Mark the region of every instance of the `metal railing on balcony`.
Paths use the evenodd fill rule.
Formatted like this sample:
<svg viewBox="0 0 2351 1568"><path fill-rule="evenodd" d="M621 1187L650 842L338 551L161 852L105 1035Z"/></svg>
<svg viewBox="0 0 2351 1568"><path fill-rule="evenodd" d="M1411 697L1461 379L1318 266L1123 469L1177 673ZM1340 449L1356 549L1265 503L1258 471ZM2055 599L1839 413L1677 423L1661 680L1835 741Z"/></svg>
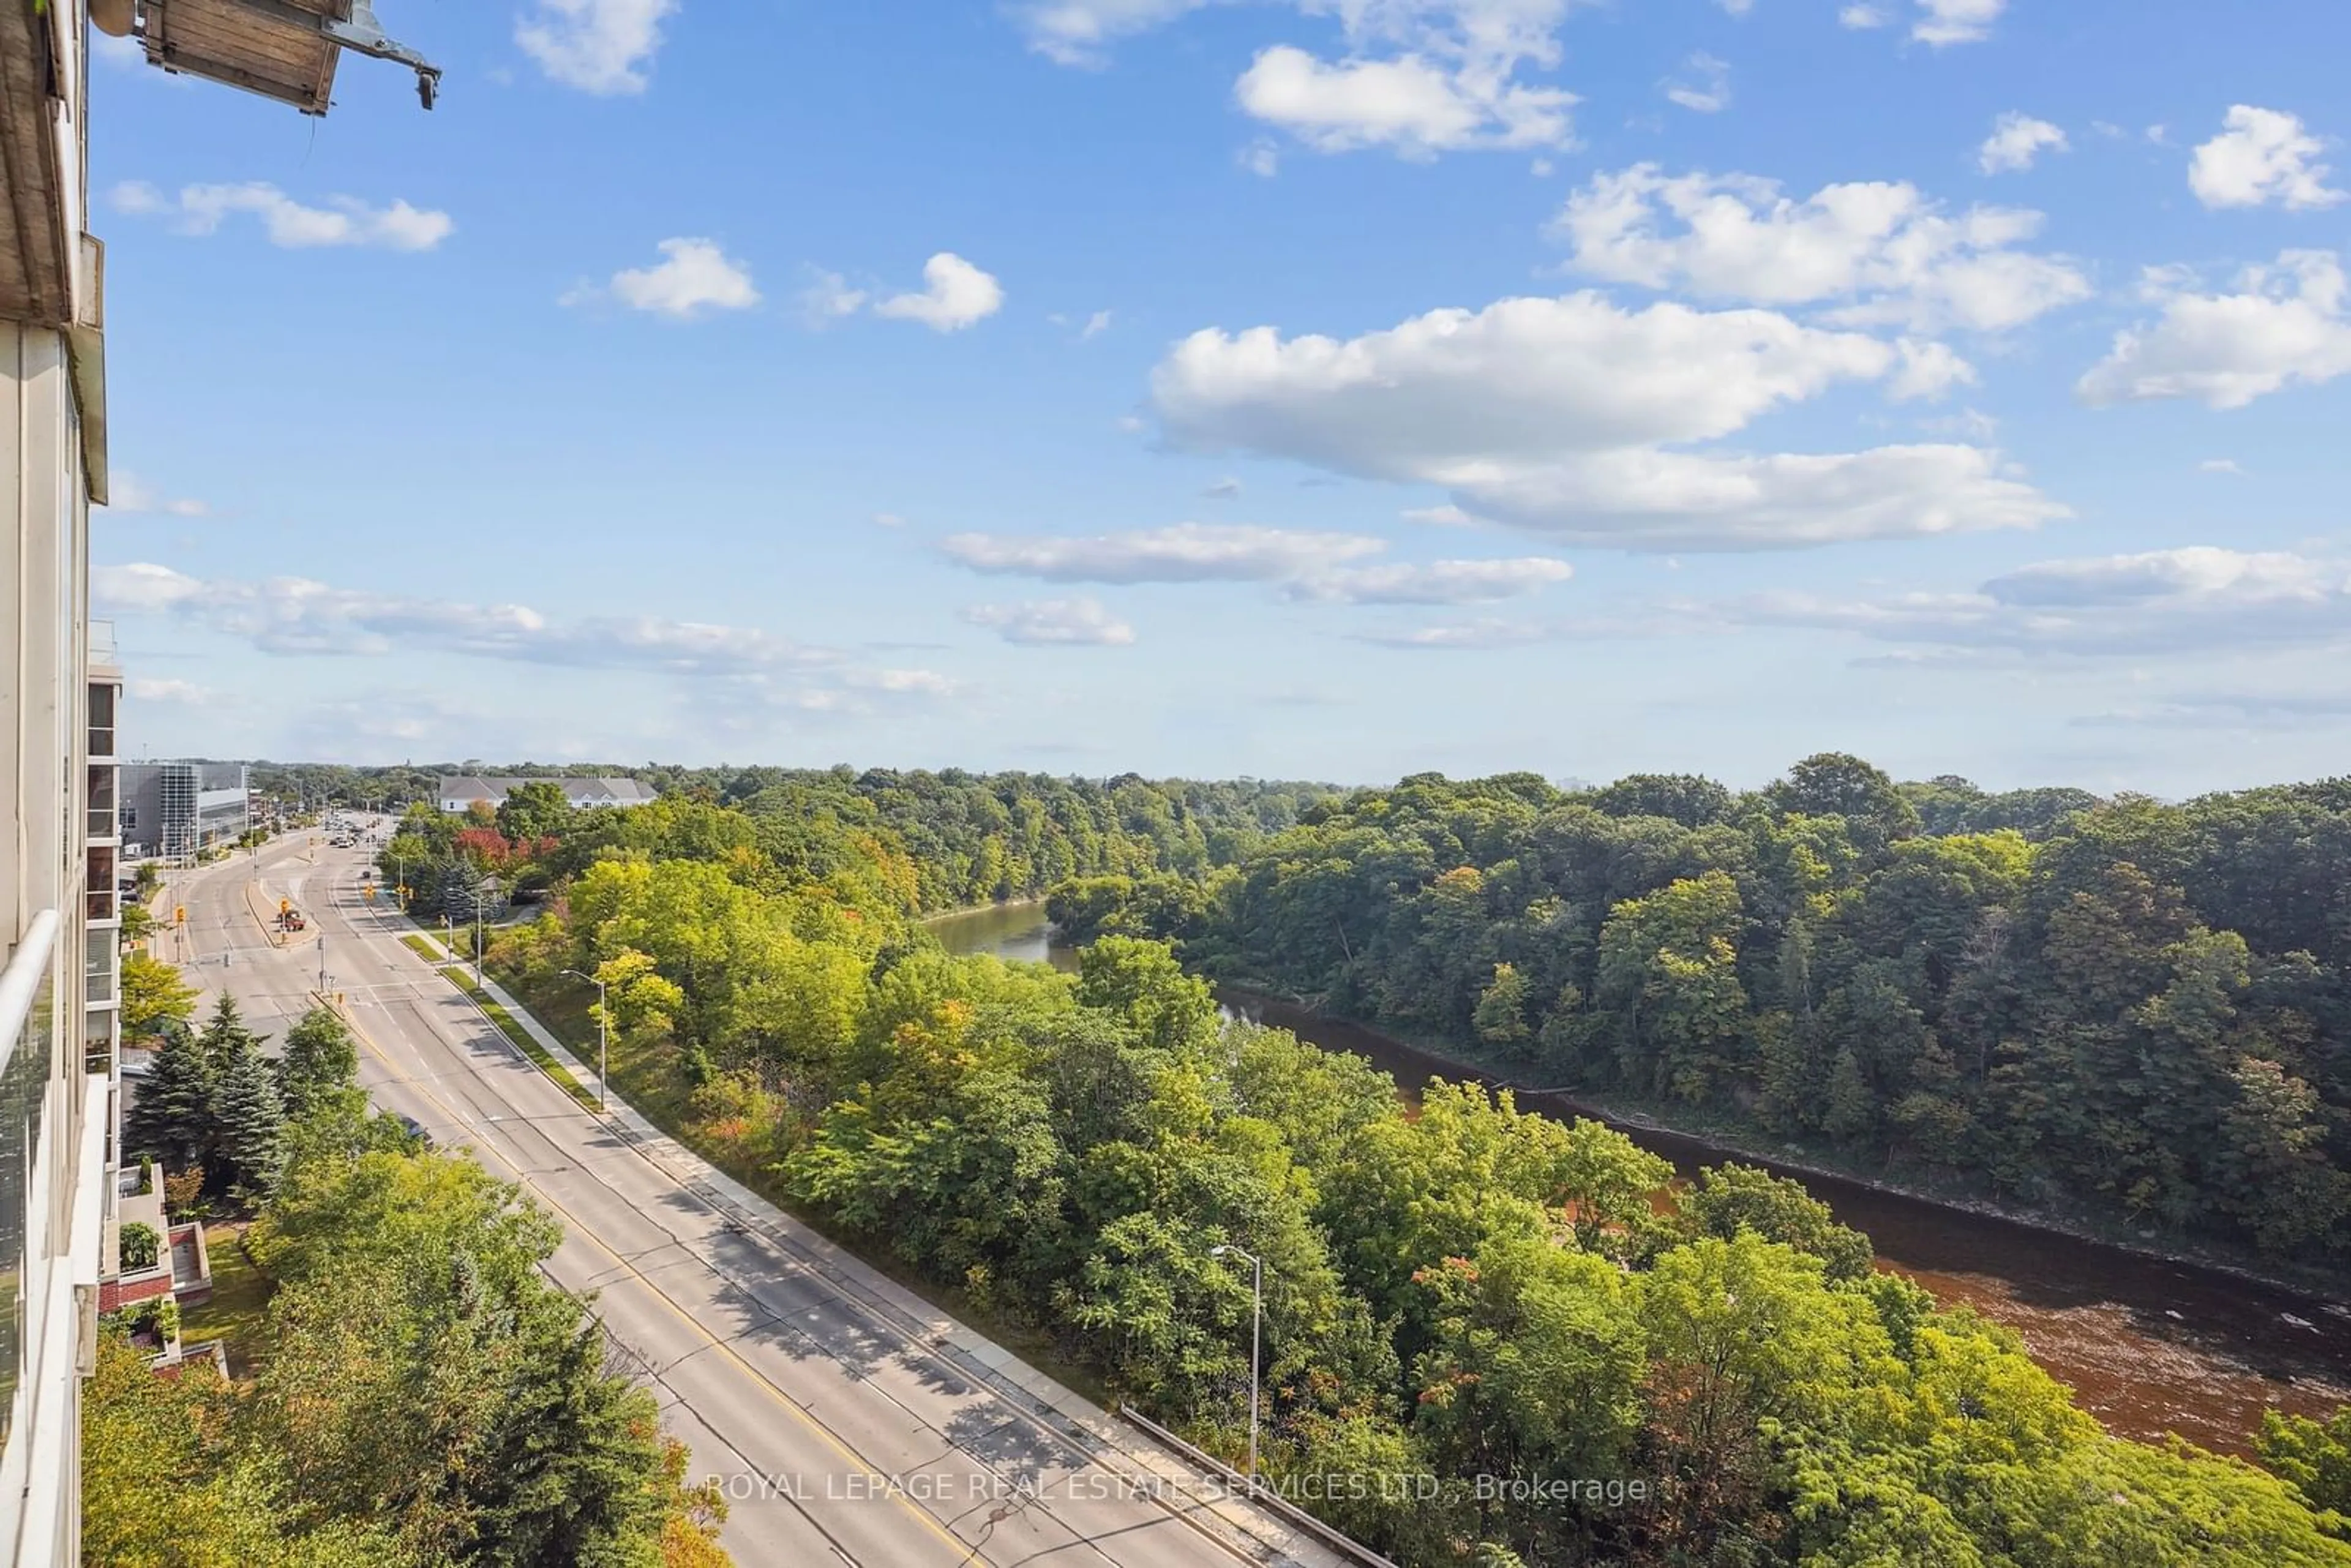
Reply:
<svg viewBox="0 0 2351 1568"><path fill-rule="evenodd" d="M56 910L45 910L38 913L10 954L5 972L0 972L0 1068L12 1061L20 1044L33 1005L48 974L49 962L62 925Z"/></svg>

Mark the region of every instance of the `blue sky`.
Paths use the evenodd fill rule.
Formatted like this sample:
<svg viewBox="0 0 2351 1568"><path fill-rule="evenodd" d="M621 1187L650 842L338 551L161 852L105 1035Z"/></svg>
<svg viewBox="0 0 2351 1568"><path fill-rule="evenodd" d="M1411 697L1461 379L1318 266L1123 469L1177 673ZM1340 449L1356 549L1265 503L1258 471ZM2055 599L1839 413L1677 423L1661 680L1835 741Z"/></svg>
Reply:
<svg viewBox="0 0 2351 1568"><path fill-rule="evenodd" d="M340 759L718 760L1385 780L1407 772L1696 770L1757 784L1810 751L1854 749L1901 774L2179 793L2342 771L2351 731L2351 525L2342 507L2351 394L2351 126L2338 93L2351 10L2317 0L1050 0L998 5L758 0L380 0L383 25L447 69L432 114L397 68L347 59L325 120L109 56L93 69L92 176L108 256L114 506L95 520L98 613L115 615L133 684L127 731L145 752Z"/></svg>

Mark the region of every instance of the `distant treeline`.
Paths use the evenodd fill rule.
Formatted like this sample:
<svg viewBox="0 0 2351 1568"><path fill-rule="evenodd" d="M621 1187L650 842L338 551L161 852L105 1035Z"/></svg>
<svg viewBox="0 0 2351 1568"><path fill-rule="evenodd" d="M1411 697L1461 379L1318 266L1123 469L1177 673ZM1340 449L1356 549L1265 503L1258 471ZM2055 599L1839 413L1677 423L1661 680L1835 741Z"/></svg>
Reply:
<svg viewBox="0 0 2351 1568"><path fill-rule="evenodd" d="M2351 1244L2351 779L2215 795L2178 805L2053 789L1991 795L1957 778L1900 785L1857 758L1822 756L1762 791L1740 795L1702 778L1642 777L1570 795L1526 774L1458 783L1431 774L1312 804L1294 827L1209 874L1081 879L1055 892L1050 913L1081 939L1108 931L1165 937L1198 969L1294 993L1327 1009L1549 1083L1705 1112L1887 1169L1965 1181L2036 1206L2100 1211L2147 1228L2241 1240L2275 1258L2343 1264Z"/></svg>
<svg viewBox="0 0 2351 1568"><path fill-rule="evenodd" d="M1264 1260L1262 1464L1278 1485L1412 1568L1570 1564L2011 1567L2350 1564L2351 1422L2274 1426L2260 1440L2270 1470L2111 1438L2003 1331L1871 1267L1871 1246L1791 1182L1726 1167L1676 1193L1668 1166L1594 1123L1553 1123L1472 1087L1433 1086L1409 1108L1386 1075L1274 1030L1228 1020L1164 944L1109 937L1086 951L1081 975L946 953L912 912L973 889L973 862L932 865L900 838L975 853L959 788L756 789L741 810L673 796L635 810L463 828L551 881L542 917L502 930L490 967L550 1019L605 997L615 1084L723 1165L775 1186L870 1254L890 1253L973 1312L1023 1325L1120 1394L1235 1459L1247 1450L1253 1272L1233 1247ZM1628 1059L1687 1036L1687 1088L1734 1103L1756 1012L1744 901L1781 885L1817 933L1804 962L1817 1029L1853 981L1838 944L1876 940L1851 892L1952 878L2019 901L2068 834L1928 838L1863 773L1881 817L1694 796L1693 821L1611 814L1529 779L1321 798L1227 868L1173 827L1101 835L1141 869L1074 883L1102 924L1147 907L1205 946L1224 923L1347 977L1361 1008L1379 987L1425 999L1466 973L1441 1022L1537 1051L1572 973L1589 973L1594 1001L1565 1009L1627 1016ZM1505 949L1481 947L1542 898L1558 902ZM1590 899L1598 932L1579 946L1567 909ZM1379 918L1409 905L1412 940L1384 938ZM1208 813L1153 789L1177 827ZM1808 767L1792 785L1827 789L1835 770ZM1615 1057L1604 1034L1576 1058Z"/></svg>
<svg viewBox="0 0 2351 1568"><path fill-rule="evenodd" d="M1337 792L1328 786L1278 782L1155 782L1132 775L1100 781L1029 774L837 769L736 768L626 770L681 800L738 808L752 824L752 841L778 873L820 879L855 855L862 836L906 861L913 877L911 913L1037 896L1073 877L1169 872L1193 876L1234 862ZM496 871L510 859L515 841L563 831L566 849L548 868L566 875L604 851L637 847L653 830L628 822L629 809L595 809L571 822L567 807L535 798L508 804L485 823L442 814L434 802L413 810L403 831L415 840L394 859L413 853L408 884L421 888L416 913L471 912L458 837L494 827L507 842L471 839L470 869ZM268 788L296 785L312 795L357 804L413 788L409 799L430 803L439 774L305 768L272 770Z"/></svg>

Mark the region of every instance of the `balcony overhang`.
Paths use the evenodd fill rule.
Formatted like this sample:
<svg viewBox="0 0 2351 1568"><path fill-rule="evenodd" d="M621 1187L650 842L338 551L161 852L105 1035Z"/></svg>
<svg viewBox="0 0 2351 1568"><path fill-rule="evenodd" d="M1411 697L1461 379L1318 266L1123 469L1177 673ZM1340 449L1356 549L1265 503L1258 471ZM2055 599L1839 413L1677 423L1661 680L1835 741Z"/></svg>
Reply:
<svg viewBox="0 0 2351 1568"><path fill-rule="evenodd" d="M72 319L74 272L79 225L68 209L60 134L61 116L78 62L61 33L57 7L33 0L0 0L0 318L56 329Z"/></svg>
<svg viewBox="0 0 2351 1568"><path fill-rule="evenodd" d="M322 116L329 111L337 67L345 50L391 61L414 71L421 101L429 110L436 99L441 71L420 55L387 37L376 21L371 0L136 0L135 5L118 0L101 24L127 16L122 32L141 41L150 62L170 72L204 78L289 104L307 114Z"/></svg>

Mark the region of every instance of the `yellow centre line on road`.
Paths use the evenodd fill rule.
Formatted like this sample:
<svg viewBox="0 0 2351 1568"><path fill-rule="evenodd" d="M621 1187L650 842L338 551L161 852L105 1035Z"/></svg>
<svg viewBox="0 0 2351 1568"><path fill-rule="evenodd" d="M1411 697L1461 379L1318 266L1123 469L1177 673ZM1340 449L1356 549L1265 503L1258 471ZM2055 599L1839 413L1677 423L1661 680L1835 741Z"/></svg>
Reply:
<svg viewBox="0 0 2351 1568"><path fill-rule="evenodd" d="M977 1547L954 1535L935 1516L918 1505L887 1477L870 1466L831 1429L723 1340L715 1335L647 1275L589 1232L578 1218L549 1195L533 1186L533 1196L568 1221L569 1232L606 1256L622 1271L634 1278L696 1336L747 1375L844 1459L852 1469L882 1484L882 1490L911 1516L958 1553L958 1564L987 1561ZM427 1087L423 1080L401 1074L398 1065L367 1033L349 1009L344 1018L362 1044L402 1082L441 1110L454 1126L466 1126L468 1121ZM525 1185L520 1168L493 1148L484 1151L512 1173L517 1185Z"/></svg>
<svg viewBox="0 0 2351 1568"><path fill-rule="evenodd" d="M883 1490L913 1518L959 1553L957 1566L988 1561L979 1546L955 1536L936 1516L916 1503L885 1475L874 1469L842 1439L725 1341L716 1336L656 1282L584 1228L579 1218L550 1196L532 1186L533 1195L569 1223L573 1233L644 1286L667 1310L712 1349L742 1370L843 1458L852 1469L883 1484ZM1264 1560L1244 1549L1160 1494L1155 1487L1146 1487L1143 1494L1164 1514L1182 1525L1223 1557L1254 1567ZM466 1126L468 1121L426 1085L433 1081L402 1073L388 1053L369 1036L350 1008L338 1007L336 1010L345 1018L362 1045L393 1072L396 1080L412 1087L443 1113L454 1126ZM370 936L400 936L390 911L371 907L367 912L374 917L372 932L362 930L338 904L336 911L344 915L347 936L364 941ZM1076 1457L1085 1463L1129 1483L1134 1479L1097 1453L1079 1444ZM483 1151L513 1175L517 1186L526 1184L520 1167L491 1147ZM410 981L402 983L415 989L410 999L421 1004L427 989L445 996L463 994ZM1227 1523L1259 1545L1283 1556L1282 1550L1246 1527ZM1075 1541L1108 1560L1100 1547L1058 1519ZM678 1179L631 1142L633 1152L674 1183ZM1040 1422L1016 1408L1012 1416L1055 1436ZM715 1275L731 1288L749 1292L714 1269ZM1213 1514L1214 1510L1196 1500L1191 1504ZM322 925L315 933L322 940L327 934ZM536 1126L538 1118L517 1117ZM355 988L362 993L378 988L367 987ZM574 1110L566 1115L592 1114ZM909 1340L909 1347L920 1351L921 1347ZM754 1304L768 1312L753 1296Z"/></svg>

